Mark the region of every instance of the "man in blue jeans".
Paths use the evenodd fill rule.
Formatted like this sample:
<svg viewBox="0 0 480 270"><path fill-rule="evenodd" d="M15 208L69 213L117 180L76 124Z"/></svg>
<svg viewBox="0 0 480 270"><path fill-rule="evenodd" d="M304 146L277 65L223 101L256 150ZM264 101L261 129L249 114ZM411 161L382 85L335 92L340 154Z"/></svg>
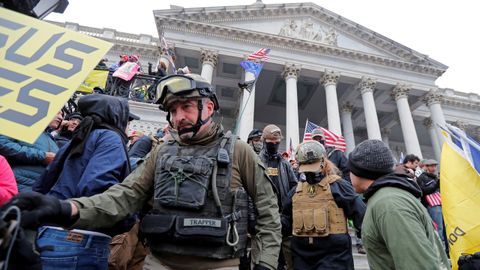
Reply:
<svg viewBox="0 0 480 270"><path fill-rule="evenodd" d="M50 195L63 200L76 197L90 196L101 193L113 185L122 182L131 171L126 146L128 139L125 131L128 123L130 114L127 100L110 96L93 94L81 97L78 103L80 113L84 118L71 139L58 153L54 160L34 186L33 190L41 193ZM48 226L40 228L37 240L37 245L40 252L44 270L53 269L93 269L104 270L108 267L110 237L129 231L135 222L135 218L127 218L109 229L93 231L65 230L61 228Z"/></svg>

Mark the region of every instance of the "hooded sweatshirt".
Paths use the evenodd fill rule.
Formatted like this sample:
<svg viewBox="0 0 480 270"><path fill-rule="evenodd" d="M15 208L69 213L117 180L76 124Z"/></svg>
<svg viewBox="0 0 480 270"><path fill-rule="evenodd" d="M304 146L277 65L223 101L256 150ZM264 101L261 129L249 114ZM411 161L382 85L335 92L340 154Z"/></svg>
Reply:
<svg viewBox="0 0 480 270"><path fill-rule="evenodd" d="M390 174L377 178L364 194L367 204L367 208L362 227L362 239L366 248L369 265L372 270L381 269L395 269L399 270L422 269L427 270L450 269L448 261L439 238L433 226L432 220L419 200L422 194L420 189L416 183L403 174Z"/></svg>
<svg viewBox="0 0 480 270"><path fill-rule="evenodd" d="M131 172L126 149L127 138L125 131L128 121L129 109L127 100L109 96L92 94L82 97L79 101L79 110L85 118L75 131L72 139L57 155L51 165L35 185L34 190L45 194L49 194L61 199L94 195L102 192L112 185L121 182Z"/></svg>

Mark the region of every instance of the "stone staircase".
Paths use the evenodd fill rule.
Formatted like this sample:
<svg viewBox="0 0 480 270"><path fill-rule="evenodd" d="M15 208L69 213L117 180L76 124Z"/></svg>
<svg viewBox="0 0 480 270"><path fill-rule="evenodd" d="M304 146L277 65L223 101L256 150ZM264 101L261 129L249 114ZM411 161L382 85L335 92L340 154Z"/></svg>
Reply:
<svg viewBox="0 0 480 270"><path fill-rule="evenodd" d="M353 229L349 227L349 233L352 239L352 250L355 270L370 270L368 263L366 254L359 254L357 250L356 243L355 234Z"/></svg>

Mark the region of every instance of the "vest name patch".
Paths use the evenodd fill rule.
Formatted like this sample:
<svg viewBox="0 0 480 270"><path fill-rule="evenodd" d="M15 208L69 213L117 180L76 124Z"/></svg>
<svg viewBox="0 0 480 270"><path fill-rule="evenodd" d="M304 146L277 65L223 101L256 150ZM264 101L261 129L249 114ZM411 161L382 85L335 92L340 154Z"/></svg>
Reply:
<svg viewBox="0 0 480 270"><path fill-rule="evenodd" d="M188 227L196 226L213 227L220 228L221 226L221 221L219 220L213 219L193 218L185 218L183 224L183 226Z"/></svg>

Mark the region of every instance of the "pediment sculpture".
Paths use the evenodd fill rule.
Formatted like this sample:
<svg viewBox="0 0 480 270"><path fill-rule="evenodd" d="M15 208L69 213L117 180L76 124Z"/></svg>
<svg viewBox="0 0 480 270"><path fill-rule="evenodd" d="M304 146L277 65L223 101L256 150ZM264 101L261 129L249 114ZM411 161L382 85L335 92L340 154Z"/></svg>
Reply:
<svg viewBox="0 0 480 270"><path fill-rule="evenodd" d="M331 26L327 31L320 25L315 26L311 19L299 20L287 19L284 24L280 30L279 35L288 37L308 40L337 46L337 40L338 34Z"/></svg>

